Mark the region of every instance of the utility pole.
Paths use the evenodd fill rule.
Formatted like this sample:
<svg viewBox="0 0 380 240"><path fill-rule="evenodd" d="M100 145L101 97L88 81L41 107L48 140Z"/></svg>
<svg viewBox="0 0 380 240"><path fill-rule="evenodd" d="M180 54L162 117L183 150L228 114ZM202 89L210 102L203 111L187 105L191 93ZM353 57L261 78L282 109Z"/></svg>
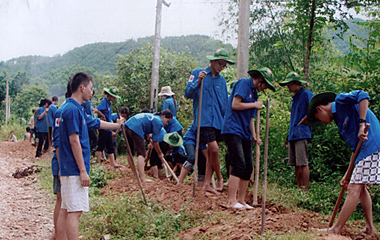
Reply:
<svg viewBox="0 0 380 240"><path fill-rule="evenodd" d="M7 76L6 83L6 100L5 98L6 102L6 125L7 123L7 122L10 116L10 106L9 91L9 79Z"/></svg>
<svg viewBox="0 0 380 240"><path fill-rule="evenodd" d="M150 109L155 113L157 109L158 95L159 71L160 49L160 44L161 36L160 38L161 28L161 22L162 4L169 8L170 4L166 3L165 0L157 0L156 13L155 35L154 44L154 49L152 65L151 85L150 98Z"/></svg>
<svg viewBox="0 0 380 240"><path fill-rule="evenodd" d="M247 76L249 57L249 32L250 26L249 22L250 12L250 0L240 0L239 7L239 18L238 33L237 68L237 79L245 78Z"/></svg>

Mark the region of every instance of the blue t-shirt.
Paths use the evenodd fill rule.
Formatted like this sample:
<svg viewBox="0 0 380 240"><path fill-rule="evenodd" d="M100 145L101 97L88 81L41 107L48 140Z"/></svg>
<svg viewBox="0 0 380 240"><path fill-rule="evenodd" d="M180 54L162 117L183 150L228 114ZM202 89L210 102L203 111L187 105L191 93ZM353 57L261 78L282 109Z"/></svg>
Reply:
<svg viewBox="0 0 380 240"><path fill-rule="evenodd" d="M232 109L232 104L234 97L238 96L242 96L242 102L247 103L252 103L257 101L258 95L253 83L252 79L243 78L237 81L234 85L231 94L229 98L229 102L227 106L226 114L222 131L221 134L233 134L239 136L243 139L248 141L252 140L252 136L250 131L250 127L251 119L256 117L257 108L253 108L244 110L236 110Z"/></svg>
<svg viewBox="0 0 380 240"><path fill-rule="evenodd" d="M59 126L60 122L61 114L66 105L66 102L60 106L55 113L54 119L53 138L53 143L55 148L58 148L59 146ZM56 151L54 148L53 154L54 152L51 165L53 176L58 176L59 170L59 165L56 153Z"/></svg>
<svg viewBox="0 0 380 240"><path fill-rule="evenodd" d="M66 101L67 104L63 110L61 116L59 130L59 144L60 170L61 176L67 176L80 175L80 171L73 155L69 139L69 135L70 136L75 133L78 133L80 142L82 149L83 158L87 173L89 175L90 165L90 158L91 154L90 147L88 132L88 128L100 128L100 119L92 117L84 113L84 108L77 102L71 98L67 98Z"/></svg>
<svg viewBox="0 0 380 240"><path fill-rule="evenodd" d="M55 113L57 110L57 108L55 104L53 103L52 103L49 108L48 114L49 118L49 127L53 127L54 125L54 119Z"/></svg>
<svg viewBox="0 0 380 240"><path fill-rule="evenodd" d="M125 124L127 127L138 135L143 139L146 139L146 135L152 133L152 140L158 142L162 141L160 138L160 134L161 130L164 126L160 116L158 115L154 115L150 113L140 113L130 118Z"/></svg>
<svg viewBox="0 0 380 240"><path fill-rule="evenodd" d="M172 96L168 96L170 97L167 97L163 104L162 109L162 111L168 109L172 112L173 116L174 119L176 116L177 111L177 107Z"/></svg>
<svg viewBox="0 0 380 240"><path fill-rule="evenodd" d="M188 144L196 146L197 130L196 125L195 127L194 121L191 126L188 129L185 134L183 138L183 145L187 145ZM199 143L199 148L202 150L206 150L207 148L208 147L204 144Z"/></svg>
<svg viewBox="0 0 380 240"><path fill-rule="evenodd" d="M178 132L182 131L183 127L176 118L172 118L172 120L164 127L167 133Z"/></svg>
<svg viewBox="0 0 380 240"><path fill-rule="evenodd" d="M47 116L46 112L43 117L40 119L37 118L45 111L45 107L43 106L39 108L38 108L35 121L36 121L36 132L47 133L48 133Z"/></svg>
<svg viewBox="0 0 380 240"><path fill-rule="evenodd" d="M308 105L310 101L314 95L312 92L305 88L301 88L293 97L291 111L290 123L289 128L289 134L288 139L289 141L293 140L306 139L311 139L311 126L303 124L297 125L307 114Z"/></svg>
<svg viewBox="0 0 380 240"><path fill-rule="evenodd" d="M107 122L111 122L112 118L111 120L112 111L111 107L111 103L105 96L101 101L97 107L97 109L103 113L105 115L106 119ZM111 130L102 130L105 131L111 132ZM98 116L99 118L101 117L99 116Z"/></svg>
<svg viewBox="0 0 380 240"><path fill-rule="evenodd" d="M193 118L197 127L198 115L199 104L200 88L201 84L197 88L198 80L198 76L201 71L206 71L207 73L206 77L203 80L203 95L201 113L201 127L212 127L216 129L221 130L223 124L223 120L225 115L226 107L228 103L228 95L226 83L224 77L218 73L214 78L209 67L205 69L197 69L192 72L185 90L185 96L189 98L193 99Z"/></svg>
<svg viewBox="0 0 380 240"><path fill-rule="evenodd" d="M91 116L93 116L93 113L91 105L91 100L89 100L87 101L82 104L81 105L83 106L86 113L87 114Z"/></svg>
<svg viewBox="0 0 380 240"><path fill-rule="evenodd" d="M369 99L369 95L363 91L354 91L349 93L342 93L336 96L335 102L331 103L331 109L333 114L333 118L343 138L354 152L359 142L358 134L359 128L359 107L358 103L364 99ZM355 161L355 165L361 160L367 157L380 150L380 125L379 121L373 112L368 108L366 118L366 123L370 123L370 127L368 131L368 140L364 140L359 154Z"/></svg>

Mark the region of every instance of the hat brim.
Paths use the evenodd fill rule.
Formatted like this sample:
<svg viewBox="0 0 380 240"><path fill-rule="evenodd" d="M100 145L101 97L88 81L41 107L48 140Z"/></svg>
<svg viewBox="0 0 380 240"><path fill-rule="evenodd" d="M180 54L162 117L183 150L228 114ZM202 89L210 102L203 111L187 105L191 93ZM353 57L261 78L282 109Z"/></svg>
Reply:
<svg viewBox="0 0 380 240"><path fill-rule="evenodd" d="M105 90L103 91L110 95L116 98L120 99L120 96L114 94L109 90L111 89L106 88L102 89Z"/></svg>
<svg viewBox="0 0 380 240"><path fill-rule="evenodd" d="M330 102L335 102L336 94L332 92L326 92L314 96L310 101L310 102L308 106L308 111L307 116L308 124L313 128L322 124L323 123L319 120L315 118L316 108L317 106L321 105L325 105L329 103Z"/></svg>
<svg viewBox="0 0 380 240"><path fill-rule="evenodd" d="M159 93L158 96L172 96L176 94L172 92L171 92L169 93Z"/></svg>
<svg viewBox="0 0 380 240"><path fill-rule="evenodd" d="M223 60L227 61L227 63L232 65L236 63L230 59L226 57L220 57L210 56L206 56L207 59L211 61L212 60Z"/></svg>
<svg viewBox="0 0 380 240"><path fill-rule="evenodd" d="M285 85L293 81L300 82L301 84L305 84L308 82L301 80L288 79L284 79L286 80L278 84L281 86L287 86Z"/></svg>
<svg viewBox="0 0 380 240"><path fill-rule="evenodd" d="M178 142L176 143L171 141L169 138L171 135L169 134L165 134L163 140L164 138L164 142L168 143L169 145L177 147L183 145L183 139L180 137Z"/></svg>
<svg viewBox="0 0 380 240"><path fill-rule="evenodd" d="M256 72L260 73L261 77L262 75L264 80L268 85L268 88L274 92L276 91L273 84L270 82L268 80L262 73L261 75L261 72L257 70L251 70L247 72L249 73L248 74L252 77L252 74Z"/></svg>

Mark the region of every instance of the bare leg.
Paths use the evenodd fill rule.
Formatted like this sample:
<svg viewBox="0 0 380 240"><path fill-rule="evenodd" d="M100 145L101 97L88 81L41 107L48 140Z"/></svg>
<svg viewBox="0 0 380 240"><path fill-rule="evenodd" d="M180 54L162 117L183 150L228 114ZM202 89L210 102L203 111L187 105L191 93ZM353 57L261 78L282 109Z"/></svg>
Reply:
<svg viewBox="0 0 380 240"><path fill-rule="evenodd" d="M238 199L237 199L239 203L243 204L241 205L246 205L245 198L249 182L249 181L244 180L239 178L240 182L239 180L238 197Z"/></svg>
<svg viewBox="0 0 380 240"><path fill-rule="evenodd" d="M310 172L308 166L296 166L295 169L296 179L298 188L302 189L300 190L308 191L309 179Z"/></svg>
<svg viewBox="0 0 380 240"><path fill-rule="evenodd" d="M102 156L102 152L100 151L96 151L95 154L96 159L97 157L98 163L101 163Z"/></svg>
<svg viewBox="0 0 380 240"><path fill-rule="evenodd" d="M66 232L67 214L68 214L66 209L60 209L60 211L57 222L56 230L57 234L56 239L59 240L66 240L67 238Z"/></svg>
<svg viewBox="0 0 380 240"><path fill-rule="evenodd" d="M366 226L363 232L367 234L372 235L374 232L375 234L375 228L373 224L373 220L372 203L371 197L366 187L366 185L362 190L360 196L360 201L362 205L363 212L366 220Z"/></svg>
<svg viewBox="0 0 380 240"><path fill-rule="evenodd" d="M57 225L59 214L61 210L61 204L62 200L61 197L61 193L57 193L56 196L56 202L54 210L54 228L55 226L54 232L52 238L52 239L56 239L56 238L58 234Z"/></svg>
<svg viewBox="0 0 380 240"><path fill-rule="evenodd" d="M67 213L67 222L66 227L67 239L70 240L77 240L79 236L79 219L82 213L82 211L78 211L80 212L71 212Z"/></svg>
<svg viewBox="0 0 380 240"><path fill-rule="evenodd" d="M155 166L151 166L151 168L153 175L154 178L159 178L158 168L157 165Z"/></svg>
<svg viewBox="0 0 380 240"><path fill-rule="evenodd" d="M210 152L208 156L209 156L210 161L213 171L215 171L217 178L217 186L216 190L218 191L222 191L223 189L223 179L220 168L219 151L219 145L215 140L214 142L208 143L208 152Z"/></svg>
<svg viewBox="0 0 380 240"><path fill-rule="evenodd" d="M115 160L115 156L114 153L109 153L111 154L108 154L111 164L111 166L115 167L113 168L119 168L123 166L118 164L117 164Z"/></svg>
<svg viewBox="0 0 380 240"><path fill-rule="evenodd" d="M144 166L145 165L144 158L142 155L139 155L138 158L138 170L140 179L142 183L151 182L152 180L148 179L150 180L145 179L145 175Z"/></svg>
<svg viewBox="0 0 380 240"><path fill-rule="evenodd" d="M177 185L183 184L183 182L186 177L190 171L187 169L183 167L182 166L181 171L179 177L179 183L178 181Z"/></svg>
<svg viewBox="0 0 380 240"><path fill-rule="evenodd" d="M228 203L227 207L232 207L237 203L238 203L237 197L237 193L239 186L240 178L236 177L237 176L230 175L229 182L229 188Z"/></svg>
<svg viewBox="0 0 380 240"><path fill-rule="evenodd" d="M366 186L362 184L349 184L348 187L347 192L347 196L341 211L339 215L338 219L334 225L328 230L328 233L339 234L340 234L346 222L352 214L356 207L358 203L359 197L361 195L362 189Z"/></svg>
<svg viewBox="0 0 380 240"><path fill-rule="evenodd" d="M216 194L218 194L218 192L214 189L210 187L211 182L211 178L213 174L213 170L211 162L210 153L209 149L208 147L207 154L208 158L207 156L206 166L205 179L204 183L203 190L206 191Z"/></svg>

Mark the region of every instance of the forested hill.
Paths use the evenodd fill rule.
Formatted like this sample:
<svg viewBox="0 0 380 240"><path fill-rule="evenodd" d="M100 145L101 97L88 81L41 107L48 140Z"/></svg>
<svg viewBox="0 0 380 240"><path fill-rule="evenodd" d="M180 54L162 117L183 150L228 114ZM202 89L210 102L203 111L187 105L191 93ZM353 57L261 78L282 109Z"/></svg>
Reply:
<svg viewBox="0 0 380 240"><path fill-rule="evenodd" d="M124 55L129 54L132 50L148 43L153 44L154 36L150 37L140 38L136 40L131 39L124 42L112 43L95 43L76 48L62 55L57 55L53 57L39 56L25 56L11 59L4 62L0 62L0 71L5 70L12 76L19 72L26 72L32 78L37 78L52 70L62 68L66 66L77 66L90 67L99 72L104 73L108 72L112 74L116 74L115 69L115 64L118 59L118 55ZM204 57L213 53L217 48L224 47L232 50L232 45L224 45L221 41L215 40L207 36L199 35L188 35L190 36L167 37L161 39L161 47L173 51L180 53L184 52L193 56L197 60L197 65L202 66L207 65L208 60Z"/></svg>

